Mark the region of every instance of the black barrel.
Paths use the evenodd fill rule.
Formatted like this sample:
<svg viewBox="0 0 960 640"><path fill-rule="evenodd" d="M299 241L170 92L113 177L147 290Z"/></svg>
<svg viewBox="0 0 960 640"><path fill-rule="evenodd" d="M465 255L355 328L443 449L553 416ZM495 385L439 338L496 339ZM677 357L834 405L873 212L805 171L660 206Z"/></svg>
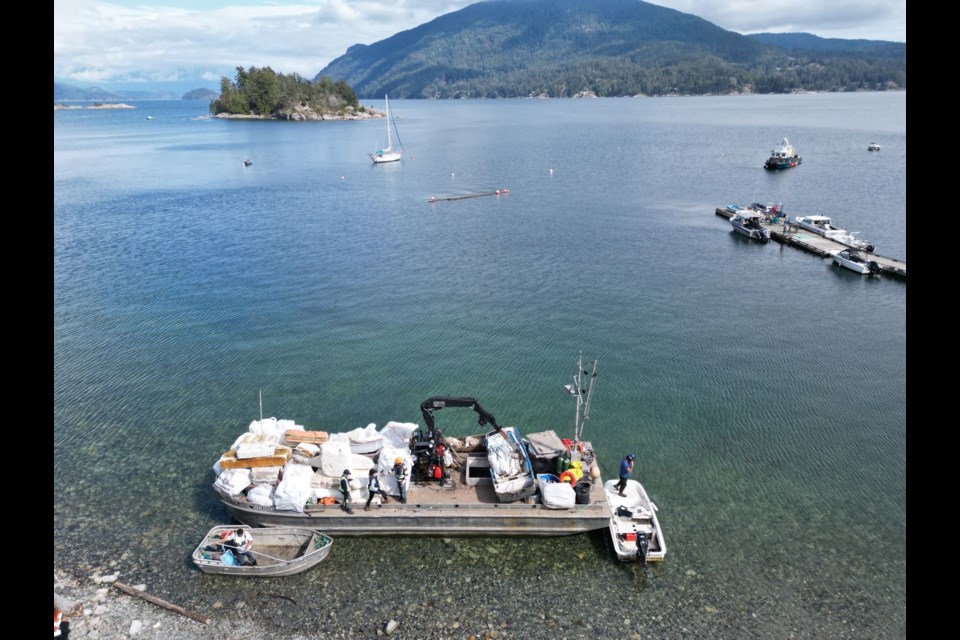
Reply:
<svg viewBox="0 0 960 640"><path fill-rule="evenodd" d="M580 481L575 487L575 504L590 504L591 500L590 495L592 487L592 483L588 480L585 479Z"/></svg>

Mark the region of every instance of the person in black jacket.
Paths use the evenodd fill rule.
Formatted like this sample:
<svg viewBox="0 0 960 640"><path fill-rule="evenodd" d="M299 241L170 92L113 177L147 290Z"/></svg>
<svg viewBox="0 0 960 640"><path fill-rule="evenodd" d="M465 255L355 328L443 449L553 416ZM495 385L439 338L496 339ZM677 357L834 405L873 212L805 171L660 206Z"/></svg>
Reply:
<svg viewBox="0 0 960 640"><path fill-rule="evenodd" d="M353 513L352 504L352 500L350 490L350 477L351 473L349 469L345 469L340 479L339 488L343 496L343 500L341 506L342 509L351 514Z"/></svg>
<svg viewBox="0 0 960 640"><path fill-rule="evenodd" d="M375 468L371 468L369 472L368 483L368 499L364 508L368 512L374 495L380 494L383 505L389 501L386 493L379 484L379 480L377 476L377 472Z"/></svg>

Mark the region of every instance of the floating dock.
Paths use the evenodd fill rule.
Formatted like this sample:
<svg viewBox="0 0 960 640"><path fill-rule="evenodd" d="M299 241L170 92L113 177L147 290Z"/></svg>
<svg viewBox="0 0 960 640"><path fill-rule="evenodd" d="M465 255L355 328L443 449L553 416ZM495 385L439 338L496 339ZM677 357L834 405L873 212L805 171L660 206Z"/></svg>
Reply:
<svg viewBox="0 0 960 640"><path fill-rule="evenodd" d="M772 239L783 244L793 246L823 258L831 258L831 251L847 249L850 245L844 244L787 223L779 224L761 223L764 228L770 230ZM906 262L901 260L870 253L870 259L877 262L881 267L883 274L906 279ZM718 208L714 212L719 216L729 219L736 213L726 208Z"/></svg>
<svg viewBox="0 0 960 640"><path fill-rule="evenodd" d="M453 201L494 195L509 194L509 189L499 189L493 191L470 194L465 194L445 196L438 197L432 196L428 199L428 202L432 203L440 201Z"/></svg>

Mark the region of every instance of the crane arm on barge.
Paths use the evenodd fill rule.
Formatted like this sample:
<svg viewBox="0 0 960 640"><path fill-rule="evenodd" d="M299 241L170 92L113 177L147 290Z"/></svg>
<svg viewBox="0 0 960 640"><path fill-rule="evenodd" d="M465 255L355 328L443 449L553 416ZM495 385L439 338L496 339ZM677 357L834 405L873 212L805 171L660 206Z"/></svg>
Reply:
<svg viewBox="0 0 960 640"><path fill-rule="evenodd" d="M498 423L493 415L482 407L475 398L463 397L434 396L421 403L420 409L425 421L428 431L434 430L434 421L433 412L444 407L459 407L472 408L479 416L478 422L480 426L490 425L503 437L505 441L511 444L515 450L519 451L519 445L511 441Z"/></svg>

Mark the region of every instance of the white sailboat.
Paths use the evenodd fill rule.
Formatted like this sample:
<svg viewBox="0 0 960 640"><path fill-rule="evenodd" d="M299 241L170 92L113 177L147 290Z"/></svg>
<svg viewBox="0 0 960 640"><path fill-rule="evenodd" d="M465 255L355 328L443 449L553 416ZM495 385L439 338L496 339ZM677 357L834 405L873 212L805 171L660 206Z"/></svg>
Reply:
<svg viewBox="0 0 960 640"><path fill-rule="evenodd" d="M391 116L389 107L388 96L385 95L385 107L387 126L387 146L370 155L374 164L399 161L402 154L402 144L399 139L399 135L397 135L400 146L399 150L392 148L391 120Z"/></svg>

